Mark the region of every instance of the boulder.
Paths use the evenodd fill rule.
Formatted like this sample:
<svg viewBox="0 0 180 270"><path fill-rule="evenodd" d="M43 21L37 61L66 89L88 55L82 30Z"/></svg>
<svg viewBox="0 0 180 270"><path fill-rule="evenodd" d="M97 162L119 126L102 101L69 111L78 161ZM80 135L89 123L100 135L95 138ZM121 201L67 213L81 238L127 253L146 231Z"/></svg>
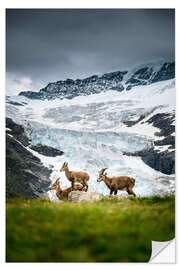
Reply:
<svg viewBox="0 0 180 270"><path fill-rule="evenodd" d="M74 202L91 202L95 201L100 200L105 197L103 195L95 192L91 192L77 191L73 191L69 193L68 200Z"/></svg>

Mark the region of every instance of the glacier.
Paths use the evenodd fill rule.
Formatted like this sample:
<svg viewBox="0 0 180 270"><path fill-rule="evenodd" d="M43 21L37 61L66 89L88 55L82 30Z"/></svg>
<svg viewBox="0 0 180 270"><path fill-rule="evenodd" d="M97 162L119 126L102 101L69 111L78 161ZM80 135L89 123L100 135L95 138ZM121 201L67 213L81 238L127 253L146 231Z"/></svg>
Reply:
<svg viewBox="0 0 180 270"><path fill-rule="evenodd" d="M54 157L46 157L38 153L27 147L28 150L40 158L44 165L53 169L51 176L52 183L59 176L62 188L69 187L70 183L62 172L59 171L61 166L64 161L68 162L70 170L81 170L90 173L89 187L89 191L95 191L104 194L110 194L104 183L97 183L98 171L105 166L109 175L125 175L135 177L136 183L134 190L137 196L145 196L155 194L162 194L174 192L174 175L166 175L153 169L144 163L140 157L134 156L127 156L122 153L126 152L133 153L138 151L151 149L155 140L159 139L155 133L160 130L145 121L151 116L158 113L174 112L175 108L175 80L171 79L154 83L150 85L133 86L131 91L120 91L111 90L87 96L77 96L72 99L38 100L32 100L22 96L9 96L6 106L6 115L19 124L23 125L33 144L45 144L61 150L65 153L63 156ZM135 121L143 116L142 120L130 127L124 124L127 121ZM49 191L48 196L53 200L57 200L54 192ZM18 106L12 103L15 102L23 106Z"/></svg>

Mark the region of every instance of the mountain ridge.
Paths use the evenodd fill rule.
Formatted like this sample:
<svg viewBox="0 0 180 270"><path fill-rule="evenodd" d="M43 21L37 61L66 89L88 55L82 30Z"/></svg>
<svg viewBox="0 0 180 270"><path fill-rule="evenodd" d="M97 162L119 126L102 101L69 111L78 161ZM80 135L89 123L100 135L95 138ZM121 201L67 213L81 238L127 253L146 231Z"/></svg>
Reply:
<svg viewBox="0 0 180 270"><path fill-rule="evenodd" d="M129 71L115 71L103 74L104 75L93 75L84 79L77 79L75 80L71 79L61 80L54 82L49 83L43 88L38 91L40 92L27 91L23 91L19 93L20 96L24 96L31 99L39 99L43 100L47 99L49 100L58 98L61 99L66 98L71 99L77 96L83 95L87 95L99 93L103 91L116 90L116 91L131 90L132 87L140 85L145 85L154 83L160 81L167 80L171 79L175 77L175 61L166 61L161 63L155 64L150 64L139 66Z"/></svg>

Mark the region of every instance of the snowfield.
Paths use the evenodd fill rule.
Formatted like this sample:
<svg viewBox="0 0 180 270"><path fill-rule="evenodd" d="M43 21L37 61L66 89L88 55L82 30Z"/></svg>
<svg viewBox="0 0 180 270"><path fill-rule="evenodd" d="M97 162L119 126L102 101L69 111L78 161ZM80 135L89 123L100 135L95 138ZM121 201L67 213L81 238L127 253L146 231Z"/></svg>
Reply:
<svg viewBox="0 0 180 270"><path fill-rule="evenodd" d="M151 148L154 141L162 139L154 134L160 130L145 121L157 113L171 113L175 111L175 79L159 82L149 85L133 87L130 91L109 91L87 96L80 96L70 99L44 101L40 100L31 100L21 96L16 96L8 97L6 115L11 118L16 122L23 125L33 144L45 144L61 150L65 153L63 156L52 158L41 155L27 147L33 154L39 157L45 166L53 166L53 171L51 178L53 182L59 176L63 187L67 187L71 184L66 178L64 173L60 173L59 169L65 160L69 163L70 170L84 170L90 174L89 191L94 191L106 194L110 193L104 183L97 183L98 171L104 167L108 167L108 175L127 175L136 178L136 184L134 190L137 195L141 196L166 193L170 192L174 190L174 175L169 176L161 173L151 168L142 161L140 157L132 157L123 155L123 152L133 152ZM160 151L164 150L171 151L165 146L158 146ZM55 196L53 192L48 192L51 199L56 200ZM129 126L125 123L128 121L134 121L133 125ZM10 104L11 101L17 102L20 106Z"/></svg>

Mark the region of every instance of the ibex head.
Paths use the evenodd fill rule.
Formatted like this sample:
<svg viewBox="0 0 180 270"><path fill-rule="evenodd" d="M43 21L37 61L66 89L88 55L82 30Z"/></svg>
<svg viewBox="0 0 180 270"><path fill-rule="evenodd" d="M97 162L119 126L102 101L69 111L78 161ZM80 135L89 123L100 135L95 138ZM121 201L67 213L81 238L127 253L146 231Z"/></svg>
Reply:
<svg viewBox="0 0 180 270"><path fill-rule="evenodd" d="M56 190L56 189L59 185L60 182L59 181L60 178L58 178L52 185L50 188L50 190Z"/></svg>
<svg viewBox="0 0 180 270"><path fill-rule="evenodd" d="M97 182L99 182L104 181L107 174L108 173L104 173L107 168L105 168L101 169L101 171L99 172L99 176L97 180Z"/></svg>
<svg viewBox="0 0 180 270"><path fill-rule="evenodd" d="M68 163L66 162L64 162L60 170L61 172L65 171L68 167Z"/></svg>

